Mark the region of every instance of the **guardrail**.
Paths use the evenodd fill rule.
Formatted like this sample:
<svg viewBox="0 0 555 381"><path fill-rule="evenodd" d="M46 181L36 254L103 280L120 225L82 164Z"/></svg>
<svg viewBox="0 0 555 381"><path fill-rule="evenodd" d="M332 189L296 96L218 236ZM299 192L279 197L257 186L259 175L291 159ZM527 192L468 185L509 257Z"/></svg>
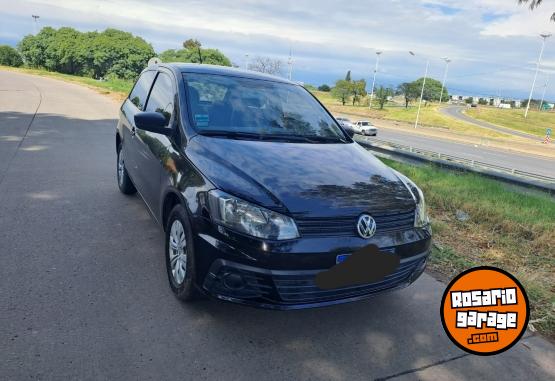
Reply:
<svg viewBox="0 0 555 381"><path fill-rule="evenodd" d="M528 172L517 169L459 157L451 155L423 149L416 147L405 145L374 138L360 137L357 136L355 140L368 149L392 156L401 156L415 160L433 162L441 165L483 174L492 177L526 186L530 186L555 193L555 178L553 177Z"/></svg>

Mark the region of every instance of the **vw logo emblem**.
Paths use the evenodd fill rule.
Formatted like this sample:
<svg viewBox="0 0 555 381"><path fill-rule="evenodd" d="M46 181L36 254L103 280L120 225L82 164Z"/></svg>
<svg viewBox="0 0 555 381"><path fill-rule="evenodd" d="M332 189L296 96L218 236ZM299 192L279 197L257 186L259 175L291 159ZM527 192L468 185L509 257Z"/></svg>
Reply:
<svg viewBox="0 0 555 381"><path fill-rule="evenodd" d="M366 214L362 214L359 218L357 224L357 229L358 233L362 238L367 239L371 237L375 234L376 230L376 223L372 216Z"/></svg>

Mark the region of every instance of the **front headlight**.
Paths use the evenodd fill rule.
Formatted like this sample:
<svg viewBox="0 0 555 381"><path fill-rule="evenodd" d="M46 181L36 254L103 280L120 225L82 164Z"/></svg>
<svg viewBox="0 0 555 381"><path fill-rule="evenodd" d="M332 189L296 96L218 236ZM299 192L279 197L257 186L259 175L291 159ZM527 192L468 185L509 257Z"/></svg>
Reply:
<svg viewBox="0 0 555 381"><path fill-rule="evenodd" d="M430 223L426 208L425 199L423 193L417 185L414 182L404 175L399 172L395 170L394 171L399 178L407 187L412 194L416 202L415 218L414 225L416 227L425 227Z"/></svg>
<svg viewBox="0 0 555 381"><path fill-rule="evenodd" d="M418 194L418 199L416 207L415 216L415 227L423 227L429 225L429 218L426 207L424 196L421 190L413 183L414 187Z"/></svg>
<svg viewBox="0 0 555 381"><path fill-rule="evenodd" d="M238 232L265 239L276 240L282 240L298 238L299 236L295 222L289 217L250 203L218 190L209 191L209 199L210 213L212 218L215 222Z"/></svg>

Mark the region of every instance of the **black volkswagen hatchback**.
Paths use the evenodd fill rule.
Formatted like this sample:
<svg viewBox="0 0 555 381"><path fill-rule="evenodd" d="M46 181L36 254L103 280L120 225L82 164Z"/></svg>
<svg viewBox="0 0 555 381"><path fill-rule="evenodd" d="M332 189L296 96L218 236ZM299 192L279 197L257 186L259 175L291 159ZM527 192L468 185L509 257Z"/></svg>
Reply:
<svg viewBox="0 0 555 381"><path fill-rule="evenodd" d="M116 132L118 186L125 195L139 192L153 217L164 228L166 240L165 254L170 287L181 300L190 300L199 292L224 300L270 308L287 309L321 306L360 299L376 293L407 286L423 272L430 249L431 233L422 193L412 181L385 165L355 142L322 105L302 86L283 79L258 73L208 65L180 64L162 64L146 68L123 104ZM395 269L377 281L329 289L320 288L315 280L318 274L335 266L357 250L370 245L399 258Z"/></svg>

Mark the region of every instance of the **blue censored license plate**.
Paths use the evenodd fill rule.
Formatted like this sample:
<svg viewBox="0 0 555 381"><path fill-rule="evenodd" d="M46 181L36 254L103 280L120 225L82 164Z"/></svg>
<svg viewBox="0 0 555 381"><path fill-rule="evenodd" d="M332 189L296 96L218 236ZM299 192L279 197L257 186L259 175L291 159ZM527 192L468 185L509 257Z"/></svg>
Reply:
<svg viewBox="0 0 555 381"><path fill-rule="evenodd" d="M338 264L343 262L352 254L340 254L336 256L336 264ZM395 254L395 249L393 248L387 248L385 249L381 249L382 252L390 253Z"/></svg>
<svg viewBox="0 0 555 381"><path fill-rule="evenodd" d="M336 256L336 264L338 264L343 262L352 254L341 254Z"/></svg>

